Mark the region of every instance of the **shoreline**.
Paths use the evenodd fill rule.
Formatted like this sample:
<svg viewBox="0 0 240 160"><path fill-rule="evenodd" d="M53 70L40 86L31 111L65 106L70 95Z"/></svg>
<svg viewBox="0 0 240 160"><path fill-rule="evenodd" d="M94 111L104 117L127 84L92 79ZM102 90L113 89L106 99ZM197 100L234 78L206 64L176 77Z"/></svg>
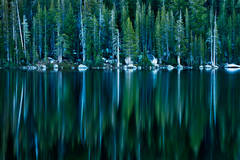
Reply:
<svg viewBox="0 0 240 160"><path fill-rule="evenodd" d="M31 71L62 71L66 70L73 71L96 70L169 70L167 71L176 70L217 70L213 68L208 69L203 66L181 66L180 68L176 65L172 66L172 65L150 66L136 66L128 68L127 65L123 65L119 67L114 66L110 65L104 66L87 66L80 64L79 65L75 64L70 65L70 64L63 66L65 65L51 64L40 64L35 65L10 65L0 66L0 68L1 70L6 69L17 69ZM218 65L220 66L216 69L225 69L224 66L225 65ZM86 68L79 68L80 65L84 66Z"/></svg>

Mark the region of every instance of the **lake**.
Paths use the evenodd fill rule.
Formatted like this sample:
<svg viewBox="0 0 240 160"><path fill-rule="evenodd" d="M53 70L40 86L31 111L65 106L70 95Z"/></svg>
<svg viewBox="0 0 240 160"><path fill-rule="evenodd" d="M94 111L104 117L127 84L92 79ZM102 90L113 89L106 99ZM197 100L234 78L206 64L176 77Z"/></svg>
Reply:
<svg viewBox="0 0 240 160"><path fill-rule="evenodd" d="M181 71L128 71L116 70L110 71L89 70L85 72L70 71L60 72L46 72L11 70L0 70L0 159L130 159L240 159L240 72L228 73L224 70L212 71L185 70Z"/></svg>

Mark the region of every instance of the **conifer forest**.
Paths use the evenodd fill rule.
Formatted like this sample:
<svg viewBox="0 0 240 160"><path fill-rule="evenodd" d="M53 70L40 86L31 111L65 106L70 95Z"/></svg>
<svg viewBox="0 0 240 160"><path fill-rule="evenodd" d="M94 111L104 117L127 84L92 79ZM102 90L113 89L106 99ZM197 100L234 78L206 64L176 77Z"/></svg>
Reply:
<svg viewBox="0 0 240 160"><path fill-rule="evenodd" d="M158 64L183 64L187 66L202 65L206 64L211 61L213 64L236 63L240 62L240 0L0 0L0 65L16 65L35 64L41 62L47 62L49 57L53 58L59 63L65 62L76 63L82 63L94 66L101 66L103 59L118 59L120 63L125 63L124 59L129 56L134 63L144 65L149 65L148 55L152 55L158 59Z"/></svg>
<svg viewBox="0 0 240 160"><path fill-rule="evenodd" d="M0 160L86 160L153 160L157 159L170 160L193 160L198 159L205 160L240 160L240 18L240 0L0 0Z"/></svg>

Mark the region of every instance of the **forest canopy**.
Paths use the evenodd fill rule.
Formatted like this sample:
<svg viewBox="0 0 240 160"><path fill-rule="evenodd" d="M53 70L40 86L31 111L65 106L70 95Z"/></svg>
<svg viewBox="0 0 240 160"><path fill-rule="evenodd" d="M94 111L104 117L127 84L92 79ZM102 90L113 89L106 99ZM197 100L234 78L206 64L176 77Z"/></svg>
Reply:
<svg viewBox="0 0 240 160"><path fill-rule="evenodd" d="M47 61L48 57L56 58L60 64L64 60L75 62L98 64L103 58L110 59L115 59L119 51L121 59L130 57L136 62L143 62L149 54L158 58L158 64L176 64L178 56L185 65L196 65L205 64L212 60L211 52L215 52L218 63L223 63L232 62L239 63L240 59L239 55L240 51L240 0L2 0L0 3L0 64L33 64L39 61Z"/></svg>

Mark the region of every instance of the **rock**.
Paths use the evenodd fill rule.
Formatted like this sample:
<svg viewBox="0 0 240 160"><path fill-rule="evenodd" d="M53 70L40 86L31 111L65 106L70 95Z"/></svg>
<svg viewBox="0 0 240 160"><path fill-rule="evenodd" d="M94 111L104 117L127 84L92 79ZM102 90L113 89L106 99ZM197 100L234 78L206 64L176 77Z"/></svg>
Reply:
<svg viewBox="0 0 240 160"><path fill-rule="evenodd" d="M174 67L170 65L168 65L167 68L167 70L171 71L172 69L173 71Z"/></svg>
<svg viewBox="0 0 240 160"><path fill-rule="evenodd" d="M59 65L55 64L53 66L54 71L58 71L58 66Z"/></svg>
<svg viewBox="0 0 240 160"><path fill-rule="evenodd" d="M75 68L76 67L72 66L71 69L74 70Z"/></svg>
<svg viewBox="0 0 240 160"><path fill-rule="evenodd" d="M125 58L125 63L128 65L133 64L133 60L132 62L130 55L129 57Z"/></svg>
<svg viewBox="0 0 240 160"><path fill-rule="evenodd" d="M191 66L187 66L183 68L188 69L190 70L194 68Z"/></svg>
<svg viewBox="0 0 240 160"><path fill-rule="evenodd" d="M203 66L205 67L205 70L211 70L212 68L212 66L207 64L208 65Z"/></svg>
<svg viewBox="0 0 240 160"><path fill-rule="evenodd" d="M39 66L39 70L44 71L46 71L47 68L46 65L42 64Z"/></svg>
<svg viewBox="0 0 240 160"><path fill-rule="evenodd" d="M50 64L52 64L56 62L53 58L49 57L48 56L48 60Z"/></svg>
<svg viewBox="0 0 240 160"><path fill-rule="evenodd" d="M178 66L177 64L177 69L182 70L183 68L183 67L180 63Z"/></svg>
<svg viewBox="0 0 240 160"><path fill-rule="evenodd" d="M202 66L201 64L199 67L200 70L203 70L204 68L203 64Z"/></svg>
<svg viewBox="0 0 240 160"><path fill-rule="evenodd" d="M126 70L136 70L137 68L135 65L131 64L127 65L125 65L124 68Z"/></svg>
<svg viewBox="0 0 240 160"><path fill-rule="evenodd" d="M23 71L24 70L27 70L28 69L27 66L22 66Z"/></svg>
<svg viewBox="0 0 240 160"><path fill-rule="evenodd" d="M232 64L226 64L225 63L224 68L240 68L240 65Z"/></svg>
<svg viewBox="0 0 240 160"><path fill-rule="evenodd" d="M88 69L88 67L82 64L81 63L78 67L79 72L80 71L84 71Z"/></svg>
<svg viewBox="0 0 240 160"><path fill-rule="evenodd" d="M140 70L143 68L140 66L138 66L137 69Z"/></svg>
<svg viewBox="0 0 240 160"><path fill-rule="evenodd" d="M225 70L226 71L231 73L240 71L240 68L224 68Z"/></svg>
<svg viewBox="0 0 240 160"><path fill-rule="evenodd" d="M212 68L212 69L217 70L219 67L217 65L213 65Z"/></svg>
<svg viewBox="0 0 240 160"><path fill-rule="evenodd" d="M30 70L36 70L38 68L35 66L27 66L27 69Z"/></svg>
<svg viewBox="0 0 240 160"><path fill-rule="evenodd" d="M147 56L152 65L156 67L158 67L160 66L156 63L158 63L158 59L153 56L152 54L148 54Z"/></svg>

